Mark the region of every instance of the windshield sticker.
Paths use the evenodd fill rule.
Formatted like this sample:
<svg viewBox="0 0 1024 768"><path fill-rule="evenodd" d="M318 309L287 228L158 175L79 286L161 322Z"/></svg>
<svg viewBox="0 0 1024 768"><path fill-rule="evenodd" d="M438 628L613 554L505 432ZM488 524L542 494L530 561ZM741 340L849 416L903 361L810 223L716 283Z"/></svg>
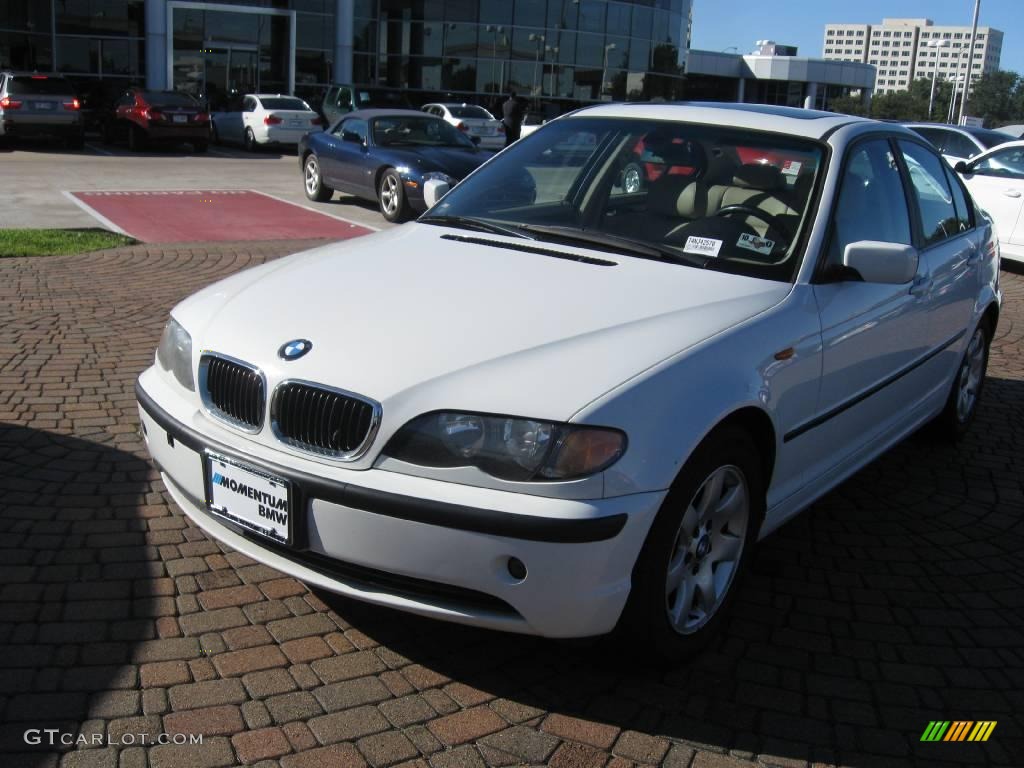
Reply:
<svg viewBox="0 0 1024 768"><path fill-rule="evenodd" d="M770 255L775 245L775 241L744 233L741 234L737 243L738 247L742 248L766 255Z"/></svg>
<svg viewBox="0 0 1024 768"><path fill-rule="evenodd" d="M800 161L789 160L785 161L781 170L782 174L794 176L798 176L802 167L802 163Z"/></svg>
<svg viewBox="0 0 1024 768"><path fill-rule="evenodd" d="M703 237L689 236L686 241L684 248L685 253L697 254L712 257L717 257L719 253L723 241L716 239Z"/></svg>

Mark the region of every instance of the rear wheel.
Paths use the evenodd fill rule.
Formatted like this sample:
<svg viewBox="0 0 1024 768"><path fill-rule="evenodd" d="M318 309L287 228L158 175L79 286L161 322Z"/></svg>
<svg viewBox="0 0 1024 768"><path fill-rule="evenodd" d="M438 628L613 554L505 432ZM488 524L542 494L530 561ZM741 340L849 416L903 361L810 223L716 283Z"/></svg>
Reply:
<svg viewBox="0 0 1024 768"><path fill-rule="evenodd" d="M208 141L204 140L198 140L193 143L194 152L202 154L207 152L208 146Z"/></svg>
<svg viewBox="0 0 1024 768"><path fill-rule="evenodd" d="M389 168L381 177L378 187L378 196L379 206L383 216L390 222L397 223L405 220L409 215L409 207L405 195L402 180L397 171Z"/></svg>
<svg viewBox="0 0 1024 768"><path fill-rule="evenodd" d="M211 121L211 139L210 139L213 144L219 144L221 143L219 135L215 123Z"/></svg>
<svg viewBox="0 0 1024 768"><path fill-rule="evenodd" d="M304 173L304 185L306 196L311 200L318 202L326 202L332 197L334 190L324 184L318 159L315 154L310 154L307 158L303 167Z"/></svg>
<svg viewBox="0 0 1024 768"><path fill-rule="evenodd" d="M765 493L761 460L750 434L737 427L727 426L712 433L688 460L657 514L634 568L631 593L616 632L635 645L672 661L689 659L711 641L729 611L757 535L764 508Z"/></svg>
<svg viewBox="0 0 1024 768"><path fill-rule="evenodd" d="M988 360L991 333L986 322L982 321L974 331L968 344L952 384L944 409L934 421L934 426L941 437L953 441L959 440L968 432L975 417L978 403L983 389Z"/></svg>
<svg viewBox="0 0 1024 768"><path fill-rule="evenodd" d="M258 147L254 133L251 128L246 128L244 136L244 148L250 152L255 152Z"/></svg>
<svg viewBox="0 0 1024 768"><path fill-rule="evenodd" d="M643 184L643 179L641 166L636 163L630 163L624 169L622 173L621 187L623 191L628 194L634 194L641 191Z"/></svg>

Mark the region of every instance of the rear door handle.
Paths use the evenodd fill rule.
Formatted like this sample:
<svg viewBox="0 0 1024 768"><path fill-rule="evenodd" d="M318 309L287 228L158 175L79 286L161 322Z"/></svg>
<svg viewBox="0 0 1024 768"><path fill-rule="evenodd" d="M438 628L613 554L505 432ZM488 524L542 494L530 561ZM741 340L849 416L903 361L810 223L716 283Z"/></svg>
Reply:
<svg viewBox="0 0 1024 768"><path fill-rule="evenodd" d="M1022 193L1015 189L1011 189L1007 190L1004 190L1003 195L1012 198L1020 198Z"/></svg>

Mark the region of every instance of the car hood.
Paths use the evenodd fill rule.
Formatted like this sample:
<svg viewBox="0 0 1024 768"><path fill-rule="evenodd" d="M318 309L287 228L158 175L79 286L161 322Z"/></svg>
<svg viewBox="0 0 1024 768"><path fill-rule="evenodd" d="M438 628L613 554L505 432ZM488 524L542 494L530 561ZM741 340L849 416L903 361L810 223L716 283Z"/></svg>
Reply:
<svg viewBox="0 0 1024 768"><path fill-rule="evenodd" d="M193 350L212 350L253 363L263 369L271 388L285 377L320 382L370 397L383 404L385 416L405 420L430 409L453 408L566 420L586 404L649 367L777 304L792 290L789 284L551 244L540 245L552 251L599 257L613 267L451 239L455 237L523 246L528 242L415 223L274 261L214 284L178 305L173 314L193 336ZM282 344L295 339L310 339L312 351L288 363L277 357Z"/></svg>
<svg viewBox="0 0 1024 768"><path fill-rule="evenodd" d="M493 153L476 149L448 147L395 148L381 148L382 153L386 156L392 158L395 163L405 165L421 173L440 171L456 179L461 180L491 157Z"/></svg>

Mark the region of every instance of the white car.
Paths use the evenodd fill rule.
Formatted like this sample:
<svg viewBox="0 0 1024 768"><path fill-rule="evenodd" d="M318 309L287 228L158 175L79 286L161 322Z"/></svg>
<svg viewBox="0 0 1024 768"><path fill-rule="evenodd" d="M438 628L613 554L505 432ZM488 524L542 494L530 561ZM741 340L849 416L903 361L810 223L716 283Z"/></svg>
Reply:
<svg viewBox="0 0 1024 768"><path fill-rule="evenodd" d="M993 218L998 238L1002 257L1024 262L1024 141L1011 141L976 157L969 162L958 164L956 168L979 206Z"/></svg>
<svg viewBox="0 0 1024 768"><path fill-rule="evenodd" d="M322 127L322 119L305 101L293 96L277 94L246 94L236 108L225 111L215 111L211 113L212 130L214 141L242 143L248 151L253 151L259 146L275 144L296 145L305 133Z"/></svg>
<svg viewBox="0 0 1024 768"><path fill-rule="evenodd" d="M956 175L926 141L899 126L820 112L769 106L608 104L579 110L490 159L411 224L269 262L211 285L173 308L154 362L135 389L149 450L171 495L195 524L226 545L310 584L383 606L493 629L556 637L593 636L616 629L668 657L686 656L707 641L726 613L755 543L928 421L955 438L969 427L978 403L1001 302L998 255L991 225L974 207ZM636 193L620 188L621 168L641 140L681 173L663 174ZM428 198L443 191L427 181Z"/></svg>
<svg viewBox="0 0 1024 768"><path fill-rule="evenodd" d="M546 121L542 113L536 112L527 112L520 130L520 138L524 138L540 128Z"/></svg>
<svg viewBox="0 0 1024 768"><path fill-rule="evenodd" d="M999 130L991 130L977 127L927 123L905 123L904 125L930 141L953 167L960 161L967 161L992 148L1013 140L1013 137Z"/></svg>
<svg viewBox="0 0 1024 768"><path fill-rule="evenodd" d="M506 139L504 126L500 120L495 119L491 113L482 107L467 104L445 103L433 103L422 106L422 111L438 116L465 133L473 139L480 139L476 143L483 149L499 150L504 148Z"/></svg>

